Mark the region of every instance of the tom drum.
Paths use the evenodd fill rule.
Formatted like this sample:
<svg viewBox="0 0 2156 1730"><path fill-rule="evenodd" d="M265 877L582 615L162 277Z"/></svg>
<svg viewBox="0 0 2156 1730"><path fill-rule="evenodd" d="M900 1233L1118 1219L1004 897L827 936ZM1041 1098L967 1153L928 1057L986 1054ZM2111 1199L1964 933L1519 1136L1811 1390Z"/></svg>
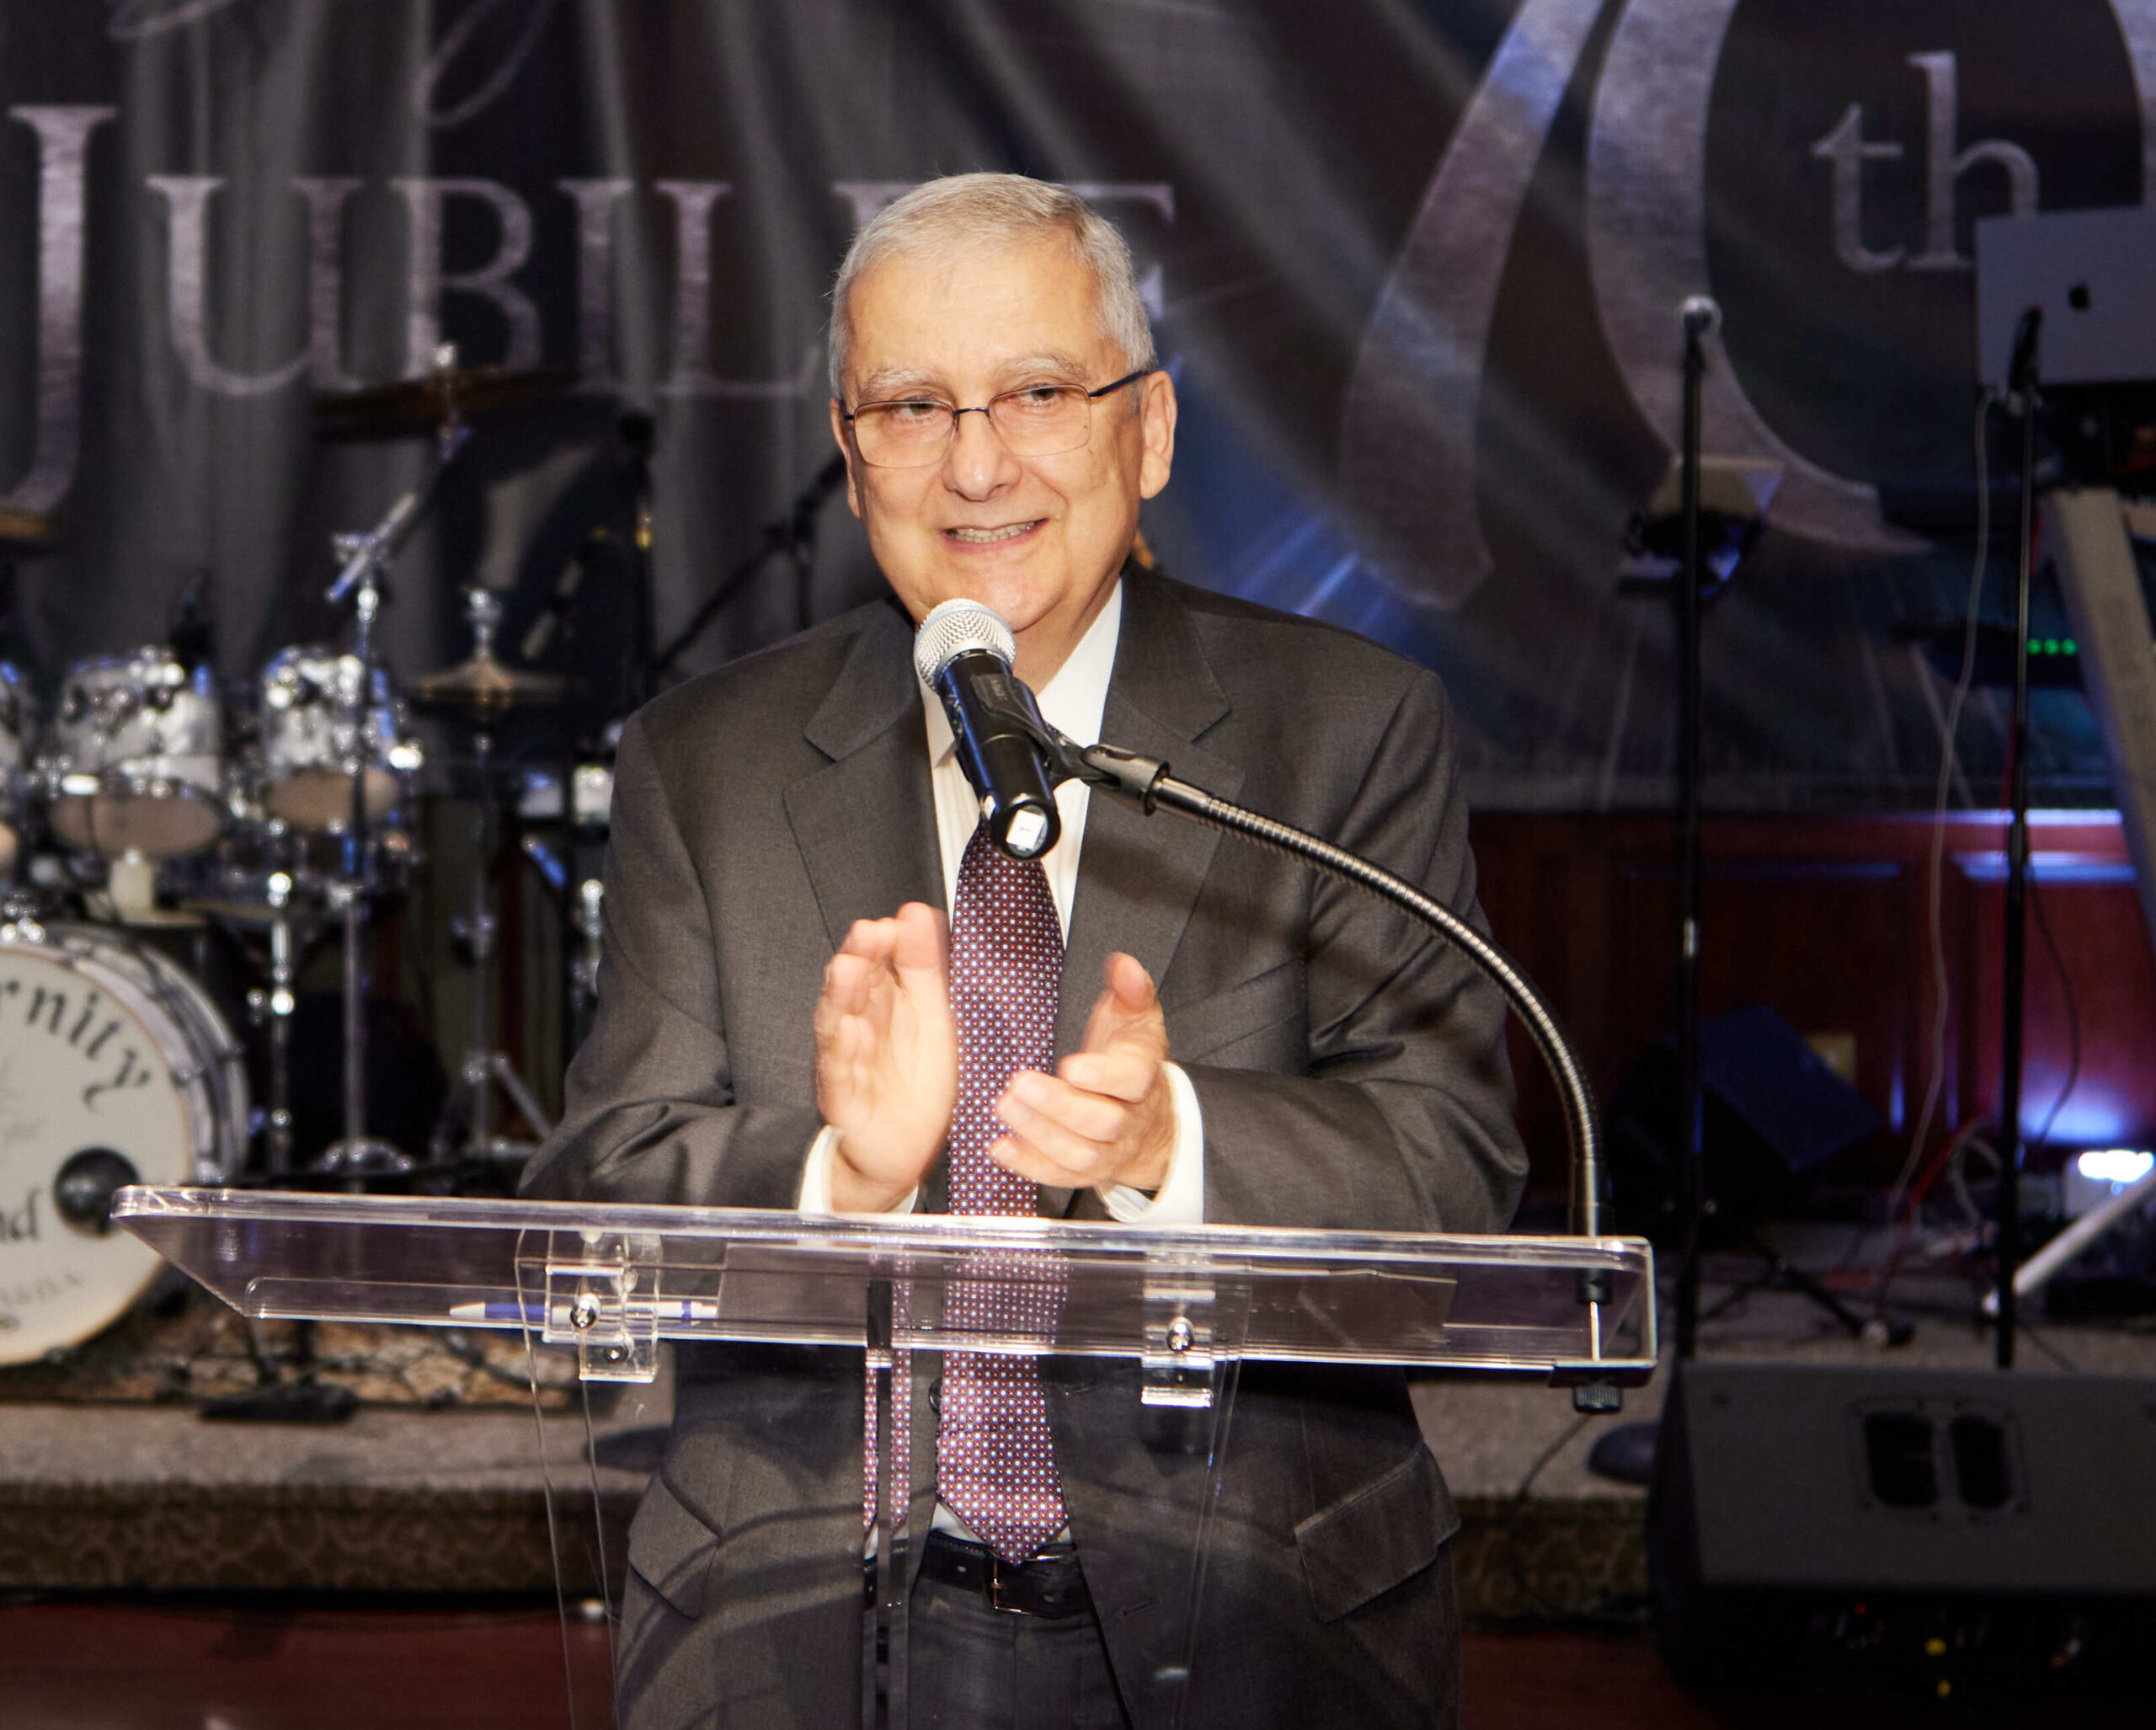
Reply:
<svg viewBox="0 0 2156 1730"><path fill-rule="evenodd" d="M179 857L210 845L224 827L223 716L206 668L191 673L167 650L153 646L127 655L81 661L70 669L52 727L45 767L53 829L67 846L115 860L131 852L152 860Z"/></svg>

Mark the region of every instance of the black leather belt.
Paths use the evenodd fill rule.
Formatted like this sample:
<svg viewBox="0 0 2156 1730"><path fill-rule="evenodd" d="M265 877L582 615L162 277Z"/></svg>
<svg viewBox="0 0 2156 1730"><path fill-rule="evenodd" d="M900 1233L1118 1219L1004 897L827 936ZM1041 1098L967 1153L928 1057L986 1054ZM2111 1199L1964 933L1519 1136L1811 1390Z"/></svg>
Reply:
<svg viewBox="0 0 2156 1730"><path fill-rule="evenodd" d="M1092 1606L1075 1549L1066 1546L1043 1551L1022 1565L1006 1562L989 1547L932 1530L924 1546L921 1572L927 1579L979 1593L993 1610L1057 1620L1088 1613Z"/></svg>

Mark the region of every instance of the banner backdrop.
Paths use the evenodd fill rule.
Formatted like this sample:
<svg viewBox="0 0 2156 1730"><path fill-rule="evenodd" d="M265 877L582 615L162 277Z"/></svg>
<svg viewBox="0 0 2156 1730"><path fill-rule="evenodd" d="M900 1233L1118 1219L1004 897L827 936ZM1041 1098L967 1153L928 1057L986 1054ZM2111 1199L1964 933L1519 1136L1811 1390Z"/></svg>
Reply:
<svg viewBox="0 0 2156 1730"><path fill-rule="evenodd" d="M190 585L207 599L222 673L238 687L280 647L332 636L330 533L368 526L425 467L426 442L323 442L315 397L424 373L444 339L464 361L565 374L559 402L488 426L397 572L387 656L406 678L463 655L457 590L476 580L505 592L507 644L608 674L624 644L619 563L587 558L558 622L535 631L593 529L625 534L619 416L654 422L659 636L672 637L827 463L824 291L853 228L906 184L940 171L1014 168L1081 186L1129 235L1184 408L1174 481L1145 521L1163 563L1191 580L1343 622L1438 668L1462 711L1471 793L1485 806L1607 808L1668 797L1672 684L1666 609L1616 590L1621 537L1676 443L1679 302L1710 291L1725 309L1707 398L1707 450L1784 464L1770 528L1706 627L1709 796L1722 806L1814 808L1927 804L1946 686L1907 635L1960 613L1972 547L1937 526L1972 510L1973 222L1983 215L2137 204L2156 186L2156 0L0 0L0 503L56 518L56 541L19 565L8 651L49 695L69 659L162 638ZM841 497L824 499L812 570L774 561L681 659L712 666L875 592L878 580ZM2100 803L2103 762L2078 695L2047 690L2038 705L2040 798ZM1981 691L1965 727L1963 793L1984 802L1998 782L2002 705ZM1933 499L1928 530L1881 502Z"/></svg>

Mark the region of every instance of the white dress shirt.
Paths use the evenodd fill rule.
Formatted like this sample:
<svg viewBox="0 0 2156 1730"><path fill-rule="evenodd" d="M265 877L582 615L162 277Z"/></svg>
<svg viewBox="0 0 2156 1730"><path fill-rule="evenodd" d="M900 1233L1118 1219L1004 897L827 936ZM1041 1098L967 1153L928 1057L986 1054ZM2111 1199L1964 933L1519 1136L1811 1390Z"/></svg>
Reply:
<svg viewBox="0 0 2156 1730"><path fill-rule="evenodd" d="M1155 1195L1120 1183L1099 1192L1112 1218L1125 1222L1178 1226L1202 1223L1203 1215L1203 1139L1201 1112L1194 1088L1178 1065L1166 1065L1176 1133L1168 1173ZM1098 740L1118 638L1123 598L1119 581L1105 606L1054 677L1036 695L1049 724L1081 742ZM923 687L924 703L936 818L947 906L953 904L960 862L979 820L979 801L958 761L952 733L940 699ZM1064 936L1068 937L1091 788L1073 779L1055 789L1062 832L1057 844L1041 861ZM837 1132L827 1126L813 1142L806 1161L798 1205L804 1213L832 1214L830 1177ZM908 1196L894 1211L910 1212L918 1193Z"/></svg>

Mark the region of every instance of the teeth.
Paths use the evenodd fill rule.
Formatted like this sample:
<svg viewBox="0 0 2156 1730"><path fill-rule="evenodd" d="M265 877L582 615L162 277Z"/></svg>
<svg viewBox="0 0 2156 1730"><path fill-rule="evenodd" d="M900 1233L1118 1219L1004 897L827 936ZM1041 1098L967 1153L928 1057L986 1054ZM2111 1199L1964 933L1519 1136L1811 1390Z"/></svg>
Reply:
<svg viewBox="0 0 2156 1730"><path fill-rule="evenodd" d="M974 544L987 544L1014 538L1029 531L1034 525L1029 521L995 529L980 529L958 526L947 531L953 537Z"/></svg>

